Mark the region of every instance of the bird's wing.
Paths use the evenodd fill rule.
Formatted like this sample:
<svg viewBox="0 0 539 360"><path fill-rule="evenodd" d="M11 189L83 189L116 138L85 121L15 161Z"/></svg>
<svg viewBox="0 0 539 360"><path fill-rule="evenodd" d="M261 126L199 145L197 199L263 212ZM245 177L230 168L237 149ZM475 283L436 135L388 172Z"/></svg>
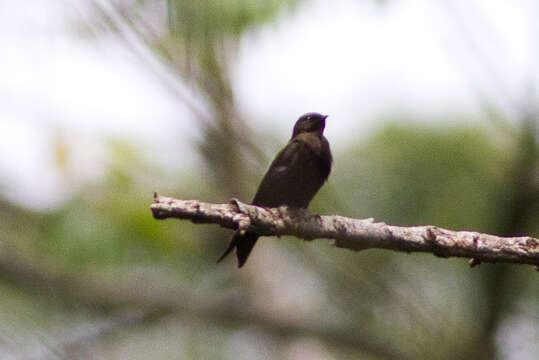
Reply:
<svg viewBox="0 0 539 360"><path fill-rule="evenodd" d="M256 205L269 206L278 206L288 204L288 200L294 197L293 192L298 191L293 187L302 183L301 178L304 174L303 170L310 158L312 158L312 151L309 146L305 142L297 140L291 140L283 150L281 150L271 164L262 181L254 198L252 203Z"/></svg>

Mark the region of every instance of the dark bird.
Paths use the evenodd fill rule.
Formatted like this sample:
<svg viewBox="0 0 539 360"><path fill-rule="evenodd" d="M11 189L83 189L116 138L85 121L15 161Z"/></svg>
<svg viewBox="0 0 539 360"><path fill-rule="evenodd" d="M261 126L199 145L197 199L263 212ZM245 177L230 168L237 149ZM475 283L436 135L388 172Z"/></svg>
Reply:
<svg viewBox="0 0 539 360"><path fill-rule="evenodd" d="M251 204L266 207L277 207L285 205L296 208L307 208L310 202L329 176L332 163L332 157L328 141L323 135L327 115L322 115L318 113L307 113L299 118L294 127L291 139L285 147L276 156L262 180L257 192ZM217 262L221 262L235 247L238 260L238 267L242 267L246 261L259 236L255 232L236 231L229 246Z"/></svg>

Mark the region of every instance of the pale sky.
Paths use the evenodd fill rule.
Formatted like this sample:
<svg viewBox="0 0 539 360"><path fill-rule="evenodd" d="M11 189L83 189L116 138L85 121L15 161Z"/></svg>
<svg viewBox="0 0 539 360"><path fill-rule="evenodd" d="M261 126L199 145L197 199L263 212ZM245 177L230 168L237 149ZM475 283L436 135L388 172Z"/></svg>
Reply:
<svg viewBox="0 0 539 360"><path fill-rule="evenodd" d="M330 140L353 141L371 130L380 115L404 112L427 120L443 113L466 114L478 119L481 115L478 94L498 105L507 116L513 116L518 105L538 83L538 6L535 1L508 2L499 0L463 1L389 1L383 6L375 6L375 1L337 0L332 2L317 0L306 2L292 13L284 13L275 22L249 32L242 39L237 61L232 70L234 87L240 110L257 126L273 129L286 141L295 119L306 111L317 111L329 114L327 135ZM78 20L84 21L83 2L64 0L3 0L0 4L0 140L0 189L11 198L40 209L52 208L69 197L85 179L100 176L105 156L101 140L104 135L138 139L159 162L187 168L196 158L190 145L197 135L190 113L154 75L156 71L203 109L202 105L168 69L143 46L138 49L144 56L134 56L122 40L110 35L93 39L78 37L71 26ZM49 144L59 134L65 138L74 137L70 146L74 154L74 177L67 181L54 166ZM176 145L185 142L183 153ZM93 0L106 5L108 0Z"/></svg>

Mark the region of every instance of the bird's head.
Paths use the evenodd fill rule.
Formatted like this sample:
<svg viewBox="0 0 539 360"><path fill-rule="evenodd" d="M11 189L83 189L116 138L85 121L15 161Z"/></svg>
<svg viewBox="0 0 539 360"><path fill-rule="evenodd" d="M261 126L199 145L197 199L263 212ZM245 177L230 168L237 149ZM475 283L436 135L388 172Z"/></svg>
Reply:
<svg viewBox="0 0 539 360"><path fill-rule="evenodd" d="M314 132L320 135L323 133L325 126L325 121L328 116L313 112L307 113L301 116L297 121L294 127L292 137L293 138L298 135L305 132Z"/></svg>

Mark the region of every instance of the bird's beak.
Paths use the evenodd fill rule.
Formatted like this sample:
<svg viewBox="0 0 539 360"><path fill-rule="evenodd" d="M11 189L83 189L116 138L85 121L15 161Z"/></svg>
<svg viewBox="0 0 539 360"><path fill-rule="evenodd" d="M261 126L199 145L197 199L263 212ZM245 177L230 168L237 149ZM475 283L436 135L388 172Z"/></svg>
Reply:
<svg viewBox="0 0 539 360"><path fill-rule="evenodd" d="M326 118L327 120L328 115L324 115L323 114L322 119L320 122L321 128L322 133L325 128L326 122Z"/></svg>

